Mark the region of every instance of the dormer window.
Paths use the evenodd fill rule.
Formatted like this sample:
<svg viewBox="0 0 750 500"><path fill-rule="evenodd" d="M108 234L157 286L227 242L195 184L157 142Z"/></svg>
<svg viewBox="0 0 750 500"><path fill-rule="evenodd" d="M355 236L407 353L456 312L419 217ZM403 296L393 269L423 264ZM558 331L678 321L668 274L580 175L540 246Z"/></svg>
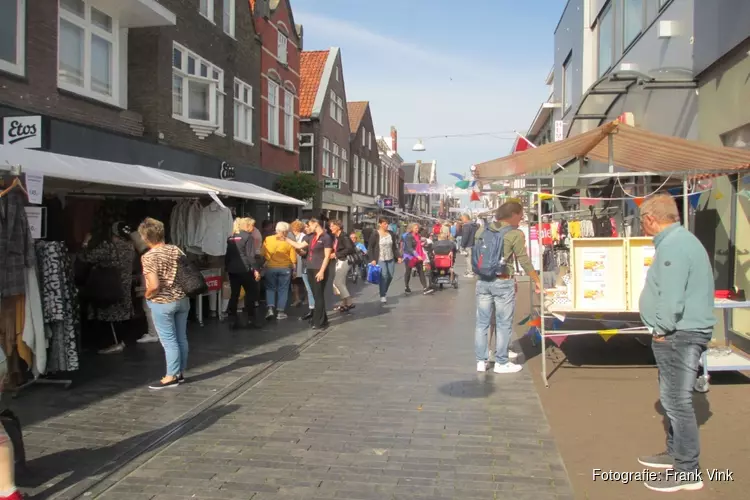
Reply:
<svg viewBox="0 0 750 500"><path fill-rule="evenodd" d="M282 64L287 64L288 60L288 39L286 35L280 31L278 31L277 48L277 58Z"/></svg>

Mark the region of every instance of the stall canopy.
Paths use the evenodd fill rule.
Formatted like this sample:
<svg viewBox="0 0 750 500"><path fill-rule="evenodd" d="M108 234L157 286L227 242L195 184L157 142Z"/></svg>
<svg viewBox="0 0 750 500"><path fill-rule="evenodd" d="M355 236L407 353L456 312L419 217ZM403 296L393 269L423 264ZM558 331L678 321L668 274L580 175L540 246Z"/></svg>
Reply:
<svg viewBox="0 0 750 500"><path fill-rule="evenodd" d="M44 174L46 189L79 193L107 194L128 192L134 194L148 193L153 194L162 193L190 195L206 195L213 191L202 185L178 178L158 169L143 166L83 158L27 149L0 144L0 169L6 170L13 166L20 166L24 172Z"/></svg>
<svg viewBox="0 0 750 500"><path fill-rule="evenodd" d="M532 174L573 158L585 157L609 164L610 156L608 136L612 137L612 158L614 166L636 172L649 172L666 175L678 172L685 175L725 175L750 169L750 151L742 149L708 145L700 142L658 134L617 122L610 122L595 129L561 141L549 143L539 147L476 165L475 176L478 180L487 181L511 178Z"/></svg>
<svg viewBox="0 0 750 500"><path fill-rule="evenodd" d="M255 200L288 205L305 206L305 202L275 192L250 183L211 178L178 172L170 172L169 174L183 180L183 181L202 185L206 189L218 192L223 195L244 199Z"/></svg>

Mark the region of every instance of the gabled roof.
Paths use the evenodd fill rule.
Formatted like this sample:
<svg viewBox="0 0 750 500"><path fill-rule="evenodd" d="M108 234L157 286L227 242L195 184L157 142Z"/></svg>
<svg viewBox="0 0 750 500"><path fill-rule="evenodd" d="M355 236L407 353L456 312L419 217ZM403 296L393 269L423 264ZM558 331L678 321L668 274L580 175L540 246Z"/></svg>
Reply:
<svg viewBox="0 0 750 500"><path fill-rule="evenodd" d="M348 113L349 117L350 130L352 134L356 134L363 119L369 105L369 101L360 101L356 102L347 102Z"/></svg>
<svg viewBox="0 0 750 500"><path fill-rule="evenodd" d="M328 59L331 51L329 50L324 50L320 51L305 51L301 52L300 67L300 90L299 94L300 108L300 118L308 118L312 117L314 106L319 90Z"/></svg>
<svg viewBox="0 0 750 500"><path fill-rule="evenodd" d="M276 10L282 1L285 1L289 15L291 28L298 40L302 40L302 25L296 24L294 18L293 11L289 0L269 0L267 4L271 13ZM258 0L249 0L249 3L253 20L253 23L255 23L256 4L258 3Z"/></svg>

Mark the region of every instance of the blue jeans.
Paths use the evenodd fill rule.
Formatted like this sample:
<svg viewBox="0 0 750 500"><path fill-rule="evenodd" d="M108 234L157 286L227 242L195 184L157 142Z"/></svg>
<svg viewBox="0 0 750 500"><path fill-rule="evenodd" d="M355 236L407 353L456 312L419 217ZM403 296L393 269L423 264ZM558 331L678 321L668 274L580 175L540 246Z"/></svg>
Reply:
<svg viewBox="0 0 750 500"><path fill-rule="evenodd" d="M308 276L308 275L305 269L301 276L307 293L308 305L310 309L314 309L315 303L314 297Z"/></svg>
<svg viewBox="0 0 750 500"><path fill-rule="evenodd" d="M476 299L477 303L475 337L475 355L477 361L488 361L488 334L490 326L493 303L495 307L496 337L496 363L502 365L508 363L508 351L512 334L515 302L515 281L511 279L498 279L491 281L478 280L476 284Z"/></svg>
<svg viewBox="0 0 750 500"><path fill-rule="evenodd" d="M188 357L187 320L190 309L190 302L188 298L184 298L178 301L167 303L161 303L147 302L152 314L153 321L159 338L165 352L167 371L166 375L174 377L185 373Z"/></svg>
<svg viewBox="0 0 750 500"><path fill-rule="evenodd" d="M669 427L667 435L667 451L674 460L674 469L681 472L694 471L699 468L699 431L693 404L693 389L698 374L700 357L706 348L709 335L698 332L678 331L665 337L664 341L652 341L652 348L658 369L660 401L669 421Z"/></svg>
<svg viewBox="0 0 750 500"><path fill-rule="evenodd" d="M386 261L382 260L378 260L378 265L381 269L381 278L379 283L379 287L380 297L386 297L389 288L394 276L396 260L390 260Z"/></svg>
<svg viewBox="0 0 750 500"><path fill-rule="evenodd" d="M266 303L268 307L273 307L282 312L286 309L292 273L291 269L285 268L270 268L266 270L265 278L266 282ZM278 303L276 300L278 294Z"/></svg>

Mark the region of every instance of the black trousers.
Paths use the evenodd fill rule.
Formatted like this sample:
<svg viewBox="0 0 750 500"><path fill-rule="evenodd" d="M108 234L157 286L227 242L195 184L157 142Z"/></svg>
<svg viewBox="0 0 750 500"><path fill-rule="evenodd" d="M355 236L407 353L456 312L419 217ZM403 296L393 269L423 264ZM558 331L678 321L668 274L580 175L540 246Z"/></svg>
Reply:
<svg viewBox="0 0 750 500"><path fill-rule="evenodd" d="M253 319L255 311L255 303L257 295L258 285L252 272L249 271L245 273L229 273L229 278L231 290L230 298L228 304L228 312L233 313L237 313L237 307L241 289L243 287L245 291L244 302L244 309L249 319Z"/></svg>
<svg viewBox="0 0 750 500"><path fill-rule="evenodd" d="M421 284L423 288L427 289L427 283L424 271L423 263L419 262L414 268L410 268L408 264L405 265L405 273L404 277L405 287L408 289L413 270L416 270Z"/></svg>
<svg viewBox="0 0 750 500"><path fill-rule="evenodd" d="M325 297L325 291L329 277L329 272L327 268L322 281L317 281L316 276L320 270L307 269L307 274L315 303L313 312L312 325L318 327L323 327L328 321L326 310Z"/></svg>

